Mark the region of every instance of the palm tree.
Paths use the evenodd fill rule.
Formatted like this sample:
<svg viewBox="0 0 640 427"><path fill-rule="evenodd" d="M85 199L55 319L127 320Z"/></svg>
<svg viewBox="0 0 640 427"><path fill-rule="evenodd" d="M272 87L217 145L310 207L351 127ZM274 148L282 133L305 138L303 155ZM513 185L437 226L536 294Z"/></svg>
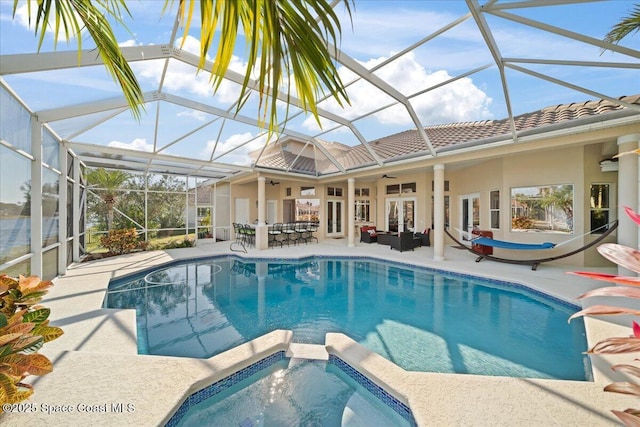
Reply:
<svg viewBox="0 0 640 427"><path fill-rule="evenodd" d="M260 98L259 115L262 120L268 119L270 133L278 122L276 104L283 80L293 81L303 109L312 112L318 121L316 102L327 91L341 105L349 100L326 43L337 44L341 31L340 22L329 0L201 0L199 4L201 23L201 50L198 71L204 68L216 29L221 31L216 51L211 80L214 90L218 88L230 63L239 30L244 32L247 42L247 67L239 100L244 101L252 72L258 71L257 86ZM125 27L122 17L123 13L132 16L124 0L38 0L37 8L31 8L31 1L27 0L29 22L33 19L40 50L47 28L53 28L56 36L62 31L68 40L75 37L80 51L82 40L81 30L86 29L95 43L106 68L121 88L134 116L139 119L143 105L142 91L134 74L122 53L107 17ZM196 0L178 0L177 14L186 36L189 31ZM171 8L175 0L165 0L164 13ZM342 0L348 13L353 0ZM15 0L13 9L14 17L20 1ZM239 110L244 102L238 102ZM291 88L287 84L287 95Z"/></svg>
<svg viewBox="0 0 640 427"><path fill-rule="evenodd" d="M620 22L613 26L610 32L605 36L604 41L614 44L619 43L624 38L634 32L640 31L640 4L637 4L627 17L622 18Z"/></svg>
<svg viewBox="0 0 640 427"><path fill-rule="evenodd" d="M124 183L130 179L131 175L125 172L118 170L114 170L108 171L103 168L88 170L86 175L88 184L92 187L100 190L99 195L107 209L107 232L112 229L114 213L114 209L118 196L118 191Z"/></svg>

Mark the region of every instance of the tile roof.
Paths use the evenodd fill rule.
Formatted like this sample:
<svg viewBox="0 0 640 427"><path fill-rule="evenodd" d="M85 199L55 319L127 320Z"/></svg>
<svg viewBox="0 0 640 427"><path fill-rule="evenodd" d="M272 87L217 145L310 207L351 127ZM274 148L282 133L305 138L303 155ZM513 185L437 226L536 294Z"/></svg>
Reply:
<svg viewBox="0 0 640 427"><path fill-rule="evenodd" d="M514 125L518 133L560 125L570 121L587 119L622 110L626 108L608 100L592 100L580 103L563 104L544 108L538 111L524 114L514 117ZM460 145L475 142L481 143L486 140L498 138L503 139L512 138L509 119L500 119L429 126L424 129L431 143L436 151L453 148ZM383 161L403 157L429 154L428 148L417 130L413 129L391 135L369 142L369 146ZM346 170L376 163L364 145L349 146L336 142L321 142L325 148ZM322 175L339 170L323 154L314 165L313 159L301 155L293 169L303 172ZM284 150L273 151L261 158L257 165L265 167L280 168L291 163L295 156ZM640 94L618 98L628 104L640 104Z"/></svg>
<svg viewBox="0 0 640 427"><path fill-rule="evenodd" d="M533 129L542 129L547 126L556 125L574 120L597 116L611 112L622 110L626 108L608 100L593 100L580 103L563 104L544 108L535 112L522 114L514 117L514 124L517 132ZM510 123L508 119L502 119L439 125L425 127L425 131L435 150L471 142L498 137L511 137ZM418 150L421 139L417 130L410 130L385 137L370 143L376 152L384 159L406 155L415 154L426 149ZM620 100L630 104L640 104L640 95L620 97Z"/></svg>

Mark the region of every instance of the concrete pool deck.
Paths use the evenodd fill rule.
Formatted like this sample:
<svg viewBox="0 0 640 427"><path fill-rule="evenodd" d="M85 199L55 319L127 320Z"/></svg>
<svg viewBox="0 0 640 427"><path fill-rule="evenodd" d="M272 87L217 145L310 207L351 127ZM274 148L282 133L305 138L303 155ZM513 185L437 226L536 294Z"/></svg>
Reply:
<svg viewBox="0 0 640 427"><path fill-rule="evenodd" d="M109 280L176 260L230 253L229 242L219 242L192 248L139 253L73 265L64 276L57 278L43 304L51 309L51 323L60 326L66 331L61 338L45 345L41 352L54 362L54 372L42 377L29 377L36 391L19 412L0 415L0 424L8 426L31 424L66 426L89 424L93 426L163 425L189 394L275 352L289 349L292 337L290 331L276 331L207 360L143 355L137 355L135 314L133 310L102 309ZM326 345L328 352L336 354L399 399L408 403L418 424L427 426L477 425L559 426L582 425L597 426L620 425L610 409L623 410L637 405L637 398L601 391L606 384L625 377L610 371L611 363L632 362L633 354L610 357L593 356L594 382L565 381L452 374L407 372L340 334L328 334ZM543 264L534 272L527 266L502 264L486 261L477 264L469 252L447 247L444 261L434 261L432 248L419 248L412 252L391 251L388 246L360 244L349 249L346 238L286 248L278 248L261 251L250 249L248 254L232 253L239 256L266 258L293 258L314 255L349 256L368 256L520 283L576 304L575 297L587 290L602 286L600 282L564 274L575 269L565 265ZM591 344L604 337L630 335L630 322L618 319L586 319L587 335Z"/></svg>

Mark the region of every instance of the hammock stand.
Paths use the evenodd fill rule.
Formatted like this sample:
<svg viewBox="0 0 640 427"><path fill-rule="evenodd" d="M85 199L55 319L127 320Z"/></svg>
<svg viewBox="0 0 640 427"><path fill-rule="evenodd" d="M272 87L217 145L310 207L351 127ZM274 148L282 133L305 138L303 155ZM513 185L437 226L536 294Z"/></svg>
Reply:
<svg viewBox="0 0 640 427"><path fill-rule="evenodd" d="M524 265L531 265L533 271L537 270L538 265L544 262L548 262L557 260L571 256L586 250L599 243L615 230L618 225L618 220L614 220L608 230L593 241L581 247L569 252L551 257L532 259L511 259L498 257L481 253L462 243L457 239L445 228L445 233L456 243L479 257L474 261L479 262L484 259L505 263ZM476 244L502 248L515 249L549 249L559 245L555 245L551 243L535 244L520 244L491 239L484 237L472 239L472 243Z"/></svg>

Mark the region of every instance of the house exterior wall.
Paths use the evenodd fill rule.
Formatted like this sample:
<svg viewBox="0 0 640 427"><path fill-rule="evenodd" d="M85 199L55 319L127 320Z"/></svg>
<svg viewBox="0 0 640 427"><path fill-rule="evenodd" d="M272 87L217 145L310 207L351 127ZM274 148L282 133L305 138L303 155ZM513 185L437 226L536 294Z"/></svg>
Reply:
<svg viewBox="0 0 640 427"><path fill-rule="evenodd" d="M445 169L445 179L450 181L450 198L450 220L453 227L460 228L460 196L467 194L478 193L480 197L480 229L491 230L496 239L526 243L541 243L546 241L557 243L576 238L551 252L550 256L571 251L598 238L589 234L590 220L590 185L596 183L604 183L611 184L611 194L615 199L615 186L618 178L616 172L601 172L598 162L608 156L603 154L604 144L599 143L585 146L564 147L533 152L521 153L487 161L465 168L449 172ZM533 233L512 231L511 222L511 188L551 185L572 184L574 188L574 231L572 235L537 232ZM594 250L589 250L557 262L590 266L612 266ZM490 229L490 204L489 195L492 190L500 190L500 229ZM528 258L534 253L524 254L520 251L497 250L499 255L511 258ZM616 237L610 236L607 241L614 241Z"/></svg>
<svg viewBox="0 0 640 427"><path fill-rule="evenodd" d="M601 172L599 162L610 157L618 135L630 132L629 126L586 132L569 133L519 144L503 145L416 161L386 168L384 172L396 179L381 178L381 169L354 172L332 177L323 177L318 180L283 176L273 180L281 184L271 186L267 178L266 198L278 200L278 222L283 220L282 203L283 199L315 198L320 200L320 226L317 236L326 239L327 199L343 200L342 233L347 236L348 178L355 178L355 188L368 188L371 211L369 223L383 231L386 226L386 202L389 197L416 197L416 219L414 227L417 232L432 227L432 196L433 166L438 163L445 164L445 180L449 182L449 190L444 193L450 200L449 222L452 227L460 228L460 196L478 193L480 200L480 229L491 230L497 239L526 243L541 243L547 241L564 244L558 248L543 254L518 251L495 250L496 255L511 258L526 258L558 255L578 248L598 237L588 234L590 226L590 188L592 184L610 184L611 206L615 208L617 172ZM544 232L511 231L511 188L560 184L572 184L574 190L573 235ZM243 178L243 183L232 185L231 209L235 208L234 198L242 197L250 198L250 216L257 219L257 175ZM559 263L589 266L612 266L593 249L562 260ZM500 191L500 228L491 229L490 193L495 190ZM386 185L413 183L417 184L415 192L396 195L386 195ZM315 197L300 196L300 186L312 186L316 188ZM327 187L342 188L342 197L327 196ZM354 231L357 242L362 222L356 222ZM616 218L619 213L612 209L611 218ZM291 195L286 197L285 188L291 188ZM616 241L615 232L607 241Z"/></svg>

